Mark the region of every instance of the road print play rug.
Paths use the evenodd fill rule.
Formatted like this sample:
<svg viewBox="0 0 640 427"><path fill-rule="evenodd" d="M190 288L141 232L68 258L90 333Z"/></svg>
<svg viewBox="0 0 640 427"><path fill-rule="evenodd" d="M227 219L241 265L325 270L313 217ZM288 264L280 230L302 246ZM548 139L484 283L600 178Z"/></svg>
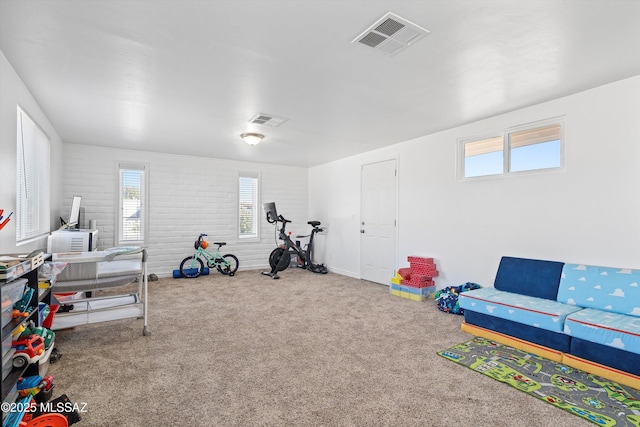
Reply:
<svg viewBox="0 0 640 427"><path fill-rule="evenodd" d="M469 341L439 352L440 356L504 383L601 426L640 426L640 391L619 384L526 352L481 337L477 337Z"/></svg>

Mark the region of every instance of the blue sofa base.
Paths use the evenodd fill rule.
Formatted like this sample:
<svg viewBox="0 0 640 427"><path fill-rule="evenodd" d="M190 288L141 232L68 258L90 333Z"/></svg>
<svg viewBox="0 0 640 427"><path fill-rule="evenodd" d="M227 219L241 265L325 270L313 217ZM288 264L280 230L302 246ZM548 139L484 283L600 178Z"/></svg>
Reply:
<svg viewBox="0 0 640 427"><path fill-rule="evenodd" d="M523 324L472 311L466 310L464 314L464 319L467 324L473 325L562 352L571 354L580 358L636 375L640 377L640 355L622 350L562 334L544 330Z"/></svg>
<svg viewBox="0 0 640 427"><path fill-rule="evenodd" d="M626 351L577 338L571 338L571 349L570 353L575 356L639 376L640 376L640 355Z"/></svg>
<svg viewBox="0 0 640 427"><path fill-rule="evenodd" d="M472 311L465 310L464 315L464 319L466 323L494 331L533 343L565 353L570 352L571 344L571 337L565 334L549 331L523 324Z"/></svg>

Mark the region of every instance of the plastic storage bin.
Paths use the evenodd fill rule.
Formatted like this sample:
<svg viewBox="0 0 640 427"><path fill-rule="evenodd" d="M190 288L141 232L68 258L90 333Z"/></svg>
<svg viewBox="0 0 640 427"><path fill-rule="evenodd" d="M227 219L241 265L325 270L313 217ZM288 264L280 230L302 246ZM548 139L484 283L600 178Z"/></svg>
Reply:
<svg viewBox="0 0 640 427"><path fill-rule="evenodd" d="M50 312L50 308L49 305L43 302L40 302L38 306L38 323L41 325L48 316Z"/></svg>
<svg viewBox="0 0 640 427"><path fill-rule="evenodd" d="M26 279L19 279L8 283L1 283L0 290L2 305L1 326L2 328L12 320L12 316L13 304L20 300L22 298L27 281Z"/></svg>
<svg viewBox="0 0 640 427"><path fill-rule="evenodd" d="M44 328L51 329L56 312L59 310L60 306L59 304L51 304L49 307L49 312L47 316L44 319L41 324Z"/></svg>

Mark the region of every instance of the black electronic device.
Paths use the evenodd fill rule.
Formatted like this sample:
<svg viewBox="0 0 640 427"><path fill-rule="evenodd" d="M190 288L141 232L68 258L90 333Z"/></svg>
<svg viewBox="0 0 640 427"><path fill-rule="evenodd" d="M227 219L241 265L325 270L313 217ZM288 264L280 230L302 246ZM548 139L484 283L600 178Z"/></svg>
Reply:
<svg viewBox="0 0 640 427"><path fill-rule="evenodd" d="M275 202L268 202L263 204L263 208L266 213L266 217L268 222L270 223L274 223L278 220L278 216L276 208Z"/></svg>

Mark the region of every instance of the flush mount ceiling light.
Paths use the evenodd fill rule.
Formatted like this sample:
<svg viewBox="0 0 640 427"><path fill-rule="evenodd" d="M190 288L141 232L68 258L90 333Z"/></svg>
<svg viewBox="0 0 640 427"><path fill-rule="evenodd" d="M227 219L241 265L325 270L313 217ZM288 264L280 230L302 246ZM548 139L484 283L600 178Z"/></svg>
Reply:
<svg viewBox="0 0 640 427"><path fill-rule="evenodd" d="M255 133L242 133L240 136L246 143L252 146L259 144L264 137L264 135L263 134Z"/></svg>

